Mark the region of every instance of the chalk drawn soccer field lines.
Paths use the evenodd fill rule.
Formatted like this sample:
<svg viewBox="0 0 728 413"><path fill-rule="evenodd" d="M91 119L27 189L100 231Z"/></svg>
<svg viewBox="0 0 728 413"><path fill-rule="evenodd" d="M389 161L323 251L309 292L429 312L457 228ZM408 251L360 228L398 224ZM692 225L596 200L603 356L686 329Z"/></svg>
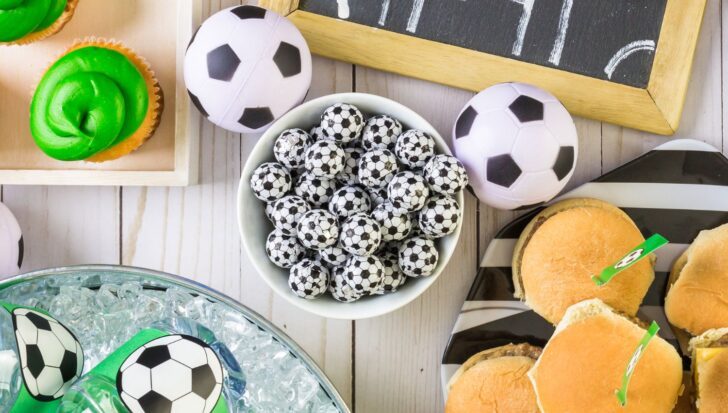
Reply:
<svg viewBox="0 0 728 413"><path fill-rule="evenodd" d="M562 5L557 32L548 61L558 68L568 32L569 22L574 0L562 0ZM614 54L603 70L610 80L620 63L636 52L643 51L655 53L655 40L640 40L629 43ZM528 29L535 0L504 0L520 4L523 9L519 22L511 53L515 56L521 56L524 40ZM425 0L413 0L412 7L407 23L406 30L411 33L416 33ZM347 20L350 16L350 9L348 0L336 0L338 5L338 17ZM382 26L386 25L391 0L382 0L378 25ZM452 0L464 2L468 0Z"/></svg>

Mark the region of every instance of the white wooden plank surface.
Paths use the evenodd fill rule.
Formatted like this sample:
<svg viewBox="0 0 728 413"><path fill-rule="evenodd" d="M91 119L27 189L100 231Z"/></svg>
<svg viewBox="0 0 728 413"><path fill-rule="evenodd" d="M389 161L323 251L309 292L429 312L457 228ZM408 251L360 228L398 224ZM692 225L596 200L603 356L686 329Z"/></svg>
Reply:
<svg viewBox="0 0 728 413"><path fill-rule="evenodd" d="M158 188L2 187L1 199L15 212L23 228L26 244L26 258L22 270L85 263L121 263L172 272L195 279L242 301L284 329L320 364L355 412L442 412L443 402L439 385L439 361L454 319L466 294L481 255L494 233L518 213L493 210L467 195L463 235L457 255L439 281L417 301L393 314L359 322L331 321L303 314L273 294L253 269L241 248L237 231L236 194L241 167L257 137L230 134L205 122L201 125L200 185L184 189ZM310 97L353 90L384 95L408 105L430 120L442 134L448 138L455 117L471 93L315 57L314 76ZM719 0L709 1L681 128L675 137L693 137L710 143L728 152L728 145L724 137L728 119L722 110L728 91L723 79L728 71L723 59L728 39L722 28L723 17L728 17ZM569 187L575 186L632 159L668 139L593 121L576 119L580 139L579 166ZM205 16L219 9L241 3L233 0L202 0Z"/></svg>

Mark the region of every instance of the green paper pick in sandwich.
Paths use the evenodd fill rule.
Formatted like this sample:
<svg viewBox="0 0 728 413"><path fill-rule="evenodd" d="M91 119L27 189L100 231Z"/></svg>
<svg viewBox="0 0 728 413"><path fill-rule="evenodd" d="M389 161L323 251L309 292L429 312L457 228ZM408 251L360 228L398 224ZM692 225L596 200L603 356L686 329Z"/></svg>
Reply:
<svg viewBox="0 0 728 413"><path fill-rule="evenodd" d="M622 377L622 387L616 391L616 395L622 407L627 405L627 394L629 383L636 367L646 348L652 339L659 332L660 328L658 324L654 321L653 321L633 354Z"/></svg>
<svg viewBox="0 0 728 413"><path fill-rule="evenodd" d="M658 249L669 243L668 240L659 234L654 234L642 243L630 251L614 264L603 269L601 273L597 276L592 276L592 279L597 285L602 286L606 284L615 276L651 254Z"/></svg>

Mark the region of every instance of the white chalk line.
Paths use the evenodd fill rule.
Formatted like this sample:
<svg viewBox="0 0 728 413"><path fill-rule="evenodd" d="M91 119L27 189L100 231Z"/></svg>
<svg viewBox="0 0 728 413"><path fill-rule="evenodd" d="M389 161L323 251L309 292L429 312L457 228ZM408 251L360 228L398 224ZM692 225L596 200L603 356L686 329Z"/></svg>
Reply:
<svg viewBox="0 0 728 413"><path fill-rule="evenodd" d="M519 21L517 32L517 37L512 49L512 54L516 56L520 56L521 54L526 33L528 28L534 3L535 0L510 0L523 6L523 12Z"/></svg>
<svg viewBox="0 0 728 413"><path fill-rule="evenodd" d="M559 66L564 46L570 18L571 11L573 4L573 0L563 0L558 29L558 34L549 58L549 61L556 66Z"/></svg>
<svg viewBox="0 0 728 413"><path fill-rule="evenodd" d="M350 15L350 6L349 8L348 0L337 0L338 8L338 17L342 19L348 19Z"/></svg>
<svg viewBox="0 0 728 413"><path fill-rule="evenodd" d="M380 16L378 22L379 26L383 26L386 24L386 20L388 15L390 0L383 0L382 3Z"/></svg>
<svg viewBox="0 0 728 413"><path fill-rule="evenodd" d="M652 40L641 40L632 42L620 49L610 60L604 70L610 80L614 72L620 63L631 55L639 51L655 51L655 42Z"/></svg>

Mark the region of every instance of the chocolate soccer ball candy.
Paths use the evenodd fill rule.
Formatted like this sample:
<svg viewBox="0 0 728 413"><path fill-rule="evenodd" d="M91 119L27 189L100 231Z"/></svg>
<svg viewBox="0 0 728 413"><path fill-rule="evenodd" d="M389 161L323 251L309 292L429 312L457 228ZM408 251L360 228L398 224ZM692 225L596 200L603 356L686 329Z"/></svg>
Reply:
<svg viewBox="0 0 728 413"><path fill-rule="evenodd" d="M295 194L301 197L315 207L321 207L328 203L336 188L336 182L332 179L315 176L309 172L306 172L299 177L298 184L294 189Z"/></svg>
<svg viewBox="0 0 728 413"><path fill-rule="evenodd" d="M269 234L266 243L266 252L270 260L276 265L283 268L289 268L304 258L305 252L304 248L298 244L295 236L288 235L279 230L275 230Z"/></svg>
<svg viewBox="0 0 728 413"><path fill-rule="evenodd" d="M358 300L365 295L356 291L348 284L344 276L345 270L344 266L338 266L333 269L331 273L331 279L328 290L334 299L340 302L349 303Z"/></svg>
<svg viewBox="0 0 728 413"><path fill-rule="evenodd" d="M340 241L335 244L330 246L323 249L319 252L319 258L324 262L332 266L336 267L344 265L349 256L349 255L341 246Z"/></svg>
<svg viewBox="0 0 728 413"><path fill-rule="evenodd" d="M403 212L414 212L420 210L424 205L429 195L429 190L423 177L410 171L401 172L394 176L388 187L388 193L389 199L394 209Z"/></svg>
<svg viewBox="0 0 728 413"><path fill-rule="evenodd" d="M457 202L454 198L443 195L437 195L429 198L419 215L419 228L430 238L439 238L449 234L453 233L456 229L461 217L460 208Z"/></svg>
<svg viewBox="0 0 728 413"><path fill-rule="evenodd" d="M277 201L272 201L274 202L270 202L266 203L265 208L265 214L268 219L273 223L273 219L272 217L274 206Z"/></svg>
<svg viewBox="0 0 728 413"><path fill-rule="evenodd" d="M372 202L372 205L376 207L381 204L386 202L388 197L388 189L386 186L382 188L367 188L368 193Z"/></svg>
<svg viewBox="0 0 728 413"><path fill-rule="evenodd" d="M298 231L297 235L299 240L304 247L317 250L321 250L336 243L339 234L339 230L336 217L327 211L320 209L315 209L307 212L302 216L298 224Z"/></svg>
<svg viewBox="0 0 728 413"><path fill-rule="evenodd" d="M294 294L301 298L310 299L315 299L326 292L329 282L329 270L315 261L308 259L303 259L291 268L289 276L289 286Z"/></svg>
<svg viewBox="0 0 728 413"><path fill-rule="evenodd" d="M380 188L387 185L398 170L397 158L389 149L375 149L362 155L359 161L358 179L364 185L371 188Z"/></svg>
<svg viewBox="0 0 728 413"><path fill-rule="evenodd" d="M325 110L322 116L321 126L323 134L327 137L339 143L347 144L359 138L364 125L364 119L362 114L356 106L345 103L338 103Z"/></svg>
<svg viewBox="0 0 728 413"><path fill-rule="evenodd" d="M411 168L420 168L424 167L427 161L435 153L435 142L433 138L424 132L417 130L409 130L398 137L395 147L395 154L401 163Z"/></svg>
<svg viewBox="0 0 728 413"><path fill-rule="evenodd" d="M360 294L371 295L379 289L384 277L384 267L380 259L375 256L371 256L363 257L354 255L348 259L344 267L344 278L347 284L356 292Z"/></svg>
<svg viewBox="0 0 728 413"><path fill-rule="evenodd" d="M388 149L393 150L398 137L402 132L402 126L400 122L390 116L384 115L378 115L367 120L362 133L362 145L366 150L379 149Z"/></svg>
<svg viewBox="0 0 728 413"><path fill-rule="evenodd" d="M271 216L271 220L276 228L289 235L296 235L297 231L297 225L303 214L309 211L310 207L304 199L295 195L288 195L275 202Z"/></svg>
<svg viewBox="0 0 728 413"><path fill-rule="evenodd" d="M348 218L341 227L341 233L340 240L343 249L349 253L361 256L368 256L374 253L380 245L382 237L380 225L375 220L364 213L358 213Z"/></svg>
<svg viewBox="0 0 728 413"><path fill-rule="evenodd" d="M297 169L304 166L304 156L308 148L314 143L314 139L309 136L304 130L298 129L289 129L284 131L279 135L274 144L273 149L274 156L281 164L289 169Z"/></svg>
<svg viewBox="0 0 728 413"><path fill-rule="evenodd" d="M336 176L336 180L343 185L354 185L359 183L358 177L359 169L359 160L364 153L364 149L352 147L354 148L344 148L345 156L344 167L342 171Z"/></svg>
<svg viewBox="0 0 728 413"><path fill-rule="evenodd" d="M469 181L466 170L460 161L455 157L448 155L440 154L430 158L423 170L424 176L431 190L438 193L448 195L454 195L466 187Z"/></svg>
<svg viewBox="0 0 728 413"><path fill-rule="evenodd" d="M388 293L394 292L405 283L408 277L404 274L399 266L397 253L386 253L380 257L380 259L384 268L384 277L379 289L373 293L378 295Z"/></svg>
<svg viewBox="0 0 728 413"><path fill-rule="evenodd" d="M323 130L320 124L314 126L310 129L309 134L314 140L319 140L324 139L327 137L323 134Z"/></svg>
<svg viewBox="0 0 728 413"><path fill-rule="evenodd" d="M412 221L409 214L400 212L394 209L390 203L386 202L375 208L372 212L372 217L381 225L382 239L383 242L397 241L405 239L410 233L412 225Z"/></svg>
<svg viewBox="0 0 728 413"><path fill-rule="evenodd" d="M439 254L435 245L434 241L419 237L415 237L403 242L399 249L399 263L400 267L405 274L411 277L423 277L430 276L434 271L437 265L439 258Z"/></svg>
<svg viewBox="0 0 728 413"><path fill-rule="evenodd" d="M305 154L305 167L307 171L315 176L320 177L333 178L342 171L344 167L345 153L335 142L327 140L319 140L312 144L307 150Z"/></svg>
<svg viewBox="0 0 728 413"><path fill-rule="evenodd" d="M356 186L344 186L336 191L330 200L329 205L329 211L340 218L346 218L359 212L368 213L371 209L371 201L366 191L360 187Z"/></svg>
<svg viewBox="0 0 728 413"><path fill-rule="evenodd" d="M267 202L271 202L282 198L286 193L290 191L292 184L292 179L287 169L278 163L272 162L265 162L255 169L250 180L250 186L255 196L262 201Z"/></svg>

